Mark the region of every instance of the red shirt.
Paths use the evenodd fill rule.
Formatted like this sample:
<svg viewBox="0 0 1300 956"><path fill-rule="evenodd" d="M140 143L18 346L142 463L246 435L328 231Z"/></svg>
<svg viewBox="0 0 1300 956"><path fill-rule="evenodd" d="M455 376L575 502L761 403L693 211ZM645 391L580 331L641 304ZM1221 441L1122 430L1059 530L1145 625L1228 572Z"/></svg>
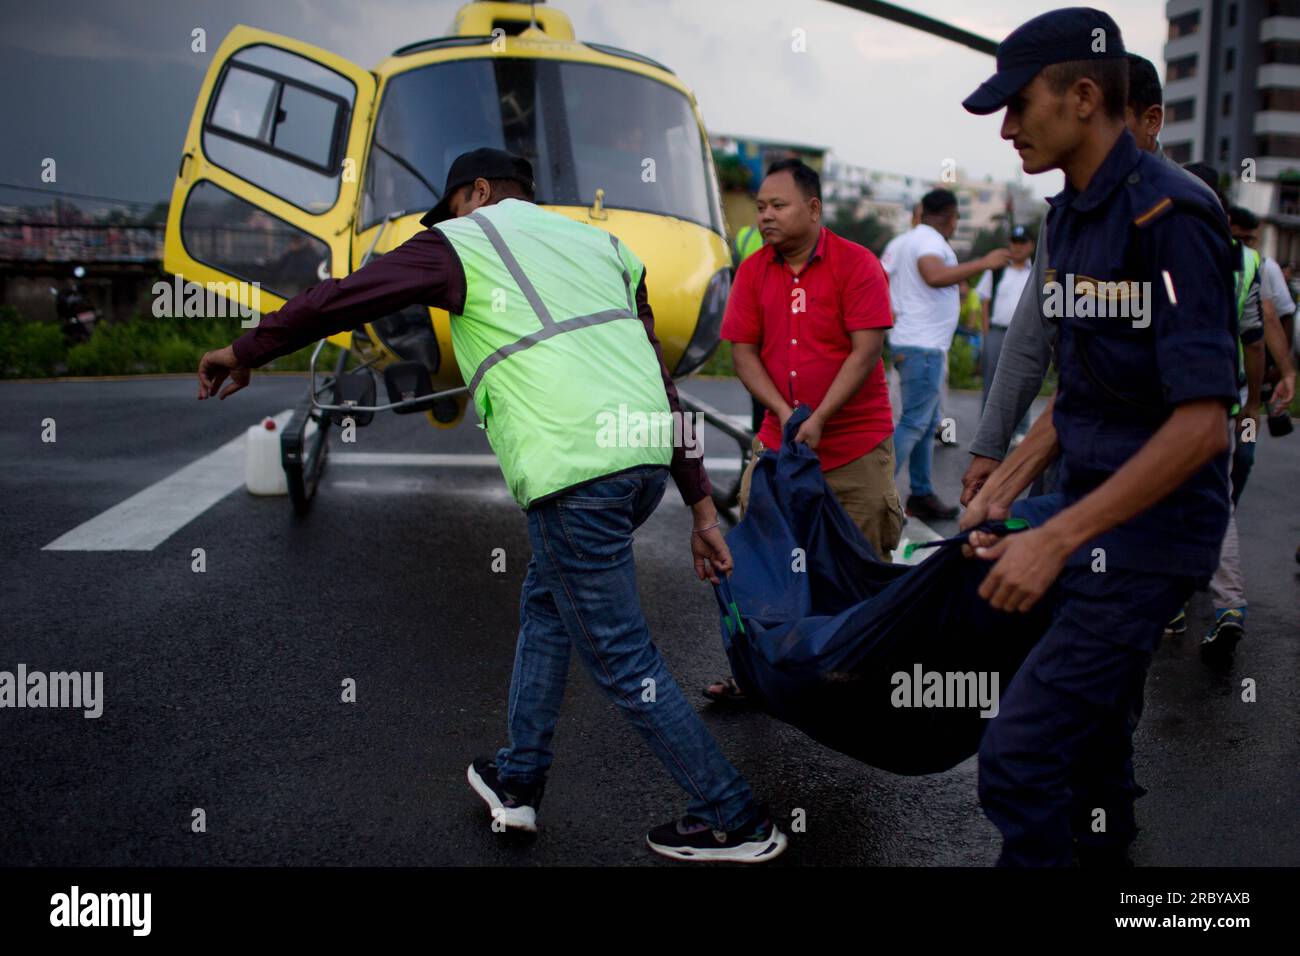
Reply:
<svg viewBox="0 0 1300 956"><path fill-rule="evenodd" d="M876 256L863 246L843 238L822 225L816 248L797 276L772 245L766 245L739 265L726 308L720 336L730 342L759 345L762 365L791 406L818 407L851 351L850 331L891 327L893 323L886 276ZM868 453L893 432L893 422L883 362L878 362L861 387L825 424L817 450L823 471L834 469ZM768 449L781 446L779 418L769 410L758 435Z"/></svg>

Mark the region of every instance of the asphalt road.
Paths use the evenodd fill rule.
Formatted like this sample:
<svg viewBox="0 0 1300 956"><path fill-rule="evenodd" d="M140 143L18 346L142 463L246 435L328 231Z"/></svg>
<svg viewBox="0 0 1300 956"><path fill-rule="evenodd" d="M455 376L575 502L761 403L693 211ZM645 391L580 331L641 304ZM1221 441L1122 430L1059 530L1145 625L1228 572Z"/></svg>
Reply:
<svg viewBox="0 0 1300 956"><path fill-rule="evenodd" d="M476 427L434 431L421 416L381 416L348 448L337 441L312 514L295 520L286 497L260 498L228 485L230 461L213 454L261 417L294 407L305 389L302 377L261 376L230 401L197 403L189 377L96 382L0 383L0 596L0 670L103 671L103 715L91 720L72 710L0 708L0 865L430 865L519 864L675 865L646 851L643 833L681 810L685 798L575 661L536 839L505 838L490 831L486 810L465 782L466 763L502 744L521 582L529 554L525 523L494 465L348 464L348 453L482 455L490 450ZM1196 644L1211 612L1206 594L1195 597L1189 634L1164 643L1154 663L1136 749L1139 779L1151 792L1139 804L1138 863L1154 865L1296 865L1300 860L1296 777L1300 762L1298 579L1300 437L1264 437L1239 517L1251 602L1246 639L1231 677L1210 674L1197 659ZM808 825L776 865L988 865L996 856L999 838L978 807L973 759L945 774L907 779L878 771L827 750L764 714L705 714L707 724L780 821L803 809ZM636 538L642 605L671 671L691 694L726 670L712 594L692 574L687 546L688 514L672 489ZM161 481L169 490L167 509L195 512L153 547L83 551L86 523ZM745 415L749 402L735 382L707 381L684 387L726 411ZM962 448L936 451L939 490L954 499L968 456ZM963 447L973 431L979 396L953 392L949 408ZM711 433L707 453L733 466L714 479L735 478L735 452ZM1256 681L1257 701L1241 700L1241 679ZM157 508L128 520L166 526ZM506 572L492 571L494 548L506 549ZM57 442L40 440L46 418L55 419ZM356 703L340 701L346 679L356 683ZM195 808L204 810L207 832L191 831ZM193 571L195 548L204 549L206 571ZM61 537L73 550L46 548Z"/></svg>

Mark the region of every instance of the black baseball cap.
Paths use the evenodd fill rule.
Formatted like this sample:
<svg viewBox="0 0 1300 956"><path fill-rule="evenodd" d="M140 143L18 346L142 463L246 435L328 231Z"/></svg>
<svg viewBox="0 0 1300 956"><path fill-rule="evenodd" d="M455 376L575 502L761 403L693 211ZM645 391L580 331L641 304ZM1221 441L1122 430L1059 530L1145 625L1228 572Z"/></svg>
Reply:
<svg viewBox="0 0 1300 956"><path fill-rule="evenodd" d="M1010 232L1010 241L1032 241L1034 238L1033 234L1023 225L1015 225Z"/></svg>
<svg viewBox="0 0 1300 956"><path fill-rule="evenodd" d="M452 217L450 210L450 199L455 191L479 178L489 179L511 179L522 183L531 194L535 190L533 170L530 162L524 158L499 149L484 147L460 154L450 166L441 199L420 221L422 225L429 226Z"/></svg>
<svg viewBox="0 0 1300 956"><path fill-rule="evenodd" d="M975 114L989 114L999 110L1046 66L1067 61L1124 57L1126 53L1118 26L1108 14L1094 8L1073 7L1047 12L1024 23L1004 39L997 49L997 72L962 102L964 109Z"/></svg>

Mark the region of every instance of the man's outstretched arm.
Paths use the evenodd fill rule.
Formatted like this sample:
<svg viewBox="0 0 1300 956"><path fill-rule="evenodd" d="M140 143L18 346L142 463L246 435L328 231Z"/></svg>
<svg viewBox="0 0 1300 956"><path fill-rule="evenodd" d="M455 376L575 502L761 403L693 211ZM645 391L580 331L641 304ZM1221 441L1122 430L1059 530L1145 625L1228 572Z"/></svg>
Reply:
<svg viewBox="0 0 1300 956"><path fill-rule="evenodd" d="M223 399L248 383L248 370L295 351L319 339L348 330L416 303L458 313L464 308L465 282L463 269L452 247L437 230L425 230L345 278L325 280L291 298L281 309L264 315L259 324L226 347L204 354L199 366L200 399L210 397L229 373L233 382L219 395Z"/></svg>

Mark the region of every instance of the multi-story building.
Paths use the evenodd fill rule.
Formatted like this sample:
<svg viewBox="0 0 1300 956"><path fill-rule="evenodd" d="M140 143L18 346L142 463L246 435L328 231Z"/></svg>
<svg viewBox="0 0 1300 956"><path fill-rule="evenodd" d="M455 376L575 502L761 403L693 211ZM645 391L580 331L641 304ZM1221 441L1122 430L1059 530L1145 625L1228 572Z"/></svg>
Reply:
<svg viewBox="0 0 1300 956"><path fill-rule="evenodd" d="M1300 0L1167 0L1168 37L1165 47L1165 125L1161 138L1165 151L1178 162L1204 161L1219 171L1231 201L1254 211L1264 220L1260 250L1285 262L1300 259Z"/></svg>
<svg viewBox="0 0 1300 956"><path fill-rule="evenodd" d="M709 134L709 145L721 173L723 163L728 163L742 171L743 184L723 182L722 204L729 229L733 236L743 226L753 224L756 215L754 197L767 170L775 161L788 158L798 158L822 175L827 151L824 147L764 140L721 133Z"/></svg>
<svg viewBox="0 0 1300 956"><path fill-rule="evenodd" d="M919 177L910 177L850 164L833 156L828 158L823 178L823 196L826 219L833 221L843 210L858 219L873 215L896 234L910 228L911 211L922 195L933 186Z"/></svg>
<svg viewBox="0 0 1300 956"><path fill-rule="evenodd" d="M980 231L996 228L1006 222L1008 211L1015 222L1029 222L1041 217L1043 205L1023 183L995 183L991 176L978 180L967 179L957 170L954 182L906 176L852 165L833 157L828 159L823 179L824 204L828 218L833 219L843 209L849 209L857 219L873 214L896 233L909 229L912 210L926 192L940 186L957 194L959 208L958 228L950 242L958 256L968 255Z"/></svg>

